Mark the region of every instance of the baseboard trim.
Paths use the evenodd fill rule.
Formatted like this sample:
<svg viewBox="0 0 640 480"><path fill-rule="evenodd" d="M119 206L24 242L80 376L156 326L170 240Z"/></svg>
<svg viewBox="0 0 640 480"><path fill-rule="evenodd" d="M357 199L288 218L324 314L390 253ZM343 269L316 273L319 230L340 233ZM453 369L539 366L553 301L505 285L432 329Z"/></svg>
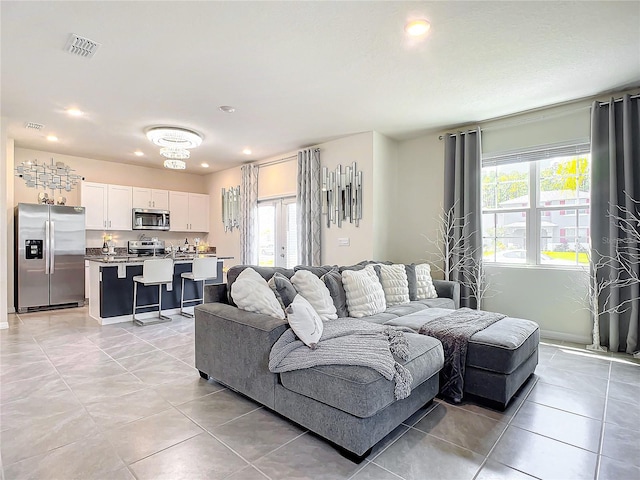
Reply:
<svg viewBox="0 0 640 480"><path fill-rule="evenodd" d="M586 345L592 343L591 337L587 336L572 334L568 333L549 330L541 330L540 333L541 339L545 339L545 338L553 340L567 341Z"/></svg>

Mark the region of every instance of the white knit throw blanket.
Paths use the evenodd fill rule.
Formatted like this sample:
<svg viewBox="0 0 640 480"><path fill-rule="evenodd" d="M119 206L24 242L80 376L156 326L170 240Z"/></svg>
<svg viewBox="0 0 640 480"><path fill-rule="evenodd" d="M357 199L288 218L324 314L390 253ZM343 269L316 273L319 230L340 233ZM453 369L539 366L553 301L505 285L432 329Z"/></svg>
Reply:
<svg viewBox="0 0 640 480"><path fill-rule="evenodd" d="M375 370L388 380L395 382L394 394L396 399L407 398L411 392L412 377L410 372L394 358L394 355L403 360L407 360L409 355L408 342L403 332L412 332L410 328L378 325L362 320L340 318L336 320L325 321L322 336L316 349L312 350L296 337L290 328L276 341L270 353L269 368L270 372L279 373L324 365L352 365L368 367Z"/></svg>

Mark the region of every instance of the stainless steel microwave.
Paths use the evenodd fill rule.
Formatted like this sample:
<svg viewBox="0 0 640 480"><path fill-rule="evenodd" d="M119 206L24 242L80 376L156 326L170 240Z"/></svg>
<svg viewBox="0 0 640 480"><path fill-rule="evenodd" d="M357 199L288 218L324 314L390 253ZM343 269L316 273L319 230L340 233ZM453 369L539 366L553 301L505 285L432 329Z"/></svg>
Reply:
<svg viewBox="0 0 640 480"><path fill-rule="evenodd" d="M132 230L164 230L168 231L170 228L170 212L166 210L159 210L134 208L132 211Z"/></svg>

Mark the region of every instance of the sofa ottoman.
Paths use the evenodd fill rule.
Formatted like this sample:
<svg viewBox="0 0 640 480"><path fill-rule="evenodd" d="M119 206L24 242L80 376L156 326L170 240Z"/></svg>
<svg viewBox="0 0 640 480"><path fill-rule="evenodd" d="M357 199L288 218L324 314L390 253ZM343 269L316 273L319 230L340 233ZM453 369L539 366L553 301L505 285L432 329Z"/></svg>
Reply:
<svg viewBox="0 0 640 480"><path fill-rule="evenodd" d="M464 394L477 397L504 409L514 395L534 371L538 361L539 327L535 322L518 318L506 317L473 335L469 341L465 366L464 385ZM436 318L451 314L451 309L430 308L388 320L383 324L408 327L418 331L422 325Z"/></svg>

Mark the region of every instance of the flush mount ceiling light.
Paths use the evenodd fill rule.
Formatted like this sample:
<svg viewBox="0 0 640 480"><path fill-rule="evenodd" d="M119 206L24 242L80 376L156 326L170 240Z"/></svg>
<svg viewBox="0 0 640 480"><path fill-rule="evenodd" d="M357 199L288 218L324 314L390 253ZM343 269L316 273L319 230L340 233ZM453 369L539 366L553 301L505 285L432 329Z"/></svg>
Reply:
<svg viewBox="0 0 640 480"><path fill-rule="evenodd" d="M417 19L419 20L415 20L408 22L405 26L405 32L409 35L414 37L421 36L425 34L429 31L430 27L430 23L426 20L422 19Z"/></svg>
<svg viewBox="0 0 640 480"><path fill-rule="evenodd" d="M58 137L54 135L49 135L45 138L49 141L54 142L58 141Z"/></svg>
<svg viewBox="0 0 640 480"><path fill-rule="evenodd" d="M208 168L209 166L209 164L207 163L203 163L205 162L201 163L201 166L204 168Z"/></svg>
<svg viewBox="0 0 640 480"><path fill-rule="evenodd" d="M171 169L182 170L186 169L186 164L184 161L175 159L169 159L164 161L164 167L167 168Z"/></svg>
<svg viewBox="0 0 640 480"><path fill-rule="evenodd" d="M80 110L76 108L70 108L66 110L66 113L71 116L75 116L78 117L83 115L83 112Z"/></svg>
<svg viewBox="0 0 640 480"><path fill-rule="evenodd" d="M190 158L190 154L189 150L184 149L180 148L173 148L165 147L160 149L160 154L164 157L170 159L175 159L182 160Z"/></svg>
<svg viewBox="0 0 640 480"><path fill-rule="evenodd" d="M220 110L225 113L231 113L235 112L235 108L231 106L223 105L224 106L219 106L219 110Z"/></svg>
<svg viewBox="0 0 640 480"><path fill-rule="evenodd" d="M246 155L251 155L252 151L250 150L252 149L246 148L241 152Z"/></svg>
<svg viewBox="0 0 640 480"><path fill-rule="evenodd" d="M139 156L138 157L144 156L144 153L142 151L138 150L137 150L133 152L135 156Z"/></svg>
<svg viewBox="0 0 640 480"><path fill-rule="evenodd" d="M146 133L147 138L153 143L161 147L165 147L183 149L194 148L199 146L202 142L202 136L194 131L178 127L157 127L149 129Z"/></svg>

